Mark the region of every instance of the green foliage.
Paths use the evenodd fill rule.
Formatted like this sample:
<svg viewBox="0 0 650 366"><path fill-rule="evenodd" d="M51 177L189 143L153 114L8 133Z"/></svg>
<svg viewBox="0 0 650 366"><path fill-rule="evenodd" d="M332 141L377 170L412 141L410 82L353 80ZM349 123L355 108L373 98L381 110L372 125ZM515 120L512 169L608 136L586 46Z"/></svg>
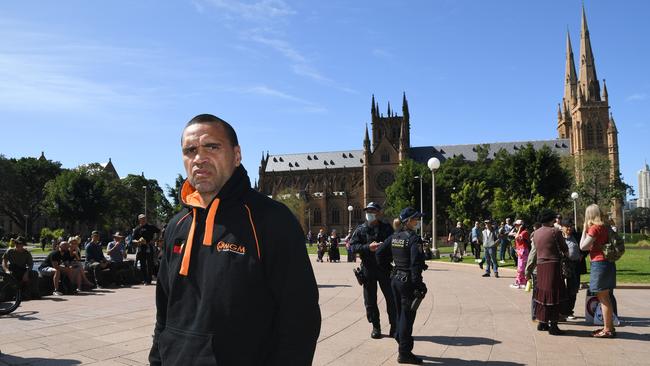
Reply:
<svg viewBox="0 0 650 366"><path fill-rule="evenodd" d="M277 194L274 198L277 201L282 203L286 205L294 215L298 221L303 225L305 224L306 201L300 195L298 191L291 189L285 189Z"/></svg>
<svg viewBox="0 0 650 366"><path fill-rule="evenodd" d="M395 179L394 183L386 188L386 200L384 212L388 217L397 217L402 209L409 206L419 209L420 203L420 180L413 177L417 176L422 177L424 212L431 212L431 173L427 166L408 159L403 162L396 170Z"/></svg>
<svg viewBox="0 0 650 366"><path fill-rule="evenodd" d="M173 211L176 212L181 211L182 207L180 200L180 195L182 187L186 179L180 174L178 174L175 180L174 188L166 184L167 195L172 198Z"/></svg>
<svg viewBox="0 0 650 366"><path fill-rule="evenodd" d="M502 219L506 217L519 218L532 222L542 208L561 210L571 204L568 199L571 185L571 173L565 167L560 157L547 147L537 150L530 144L510 154L503 150L496 152L493 156L489 156L489 145L477 145L475 149L478 156L477 161L466 161L462 155L444 161L436 172L436 204L438 215L438 223L446 221L451 225L457 221L468 222L487 218ZM395 182L386 189L386 214L395 216L401 208L408 206L419 207L419 189L417 180L412 179L416 175L424 175L425 211L431 212L431 176L427 166L406 159L397 169Z"/></svg>
<svg viewBox="0 0 650 366"><path fill-rule="evenodd" d="M16 224L24 228L27 220L28 227L41 216L42 210L41 203L44 196L44 187L47 182L57 176L61 171L61 163L48 160L32 158L8 159L0 154L0 176L2 180L0 187L0 213L7 216Z"/></svg>
<svg viewBox="0 0 650 366"><path fill-rule="evenodd" d="M52 229L45 227L43 227L40 232L40 235L41 239L45 238L48 242L52 240L53 239L57 239L65 236L65 230L61 228L56 229Z"/></svg>
<svg viewBox="0 0 650 366"><path fill-rule="evenodd" d="M582 166L581 172L582 178L581 182L575 185L575 189L580 195L580 200L586 205L594 203L598 204L604 211L608 211L614 198L622 199L626 192L630 191L631 187L623 182L619 175L615 181L611 183L609 173L611 164L608 158L605 154L597 153L590 153L577 160L578 164ZM577 159L573 159L574 164Z"/></svg>
<svg viewBox="0 0 650 366"><path fill-rule="evenodd" d="M647 231L650 227L650 208L644 207L638 207L628 213L627 219L633 222L634 227L643 231Z"/></svg>

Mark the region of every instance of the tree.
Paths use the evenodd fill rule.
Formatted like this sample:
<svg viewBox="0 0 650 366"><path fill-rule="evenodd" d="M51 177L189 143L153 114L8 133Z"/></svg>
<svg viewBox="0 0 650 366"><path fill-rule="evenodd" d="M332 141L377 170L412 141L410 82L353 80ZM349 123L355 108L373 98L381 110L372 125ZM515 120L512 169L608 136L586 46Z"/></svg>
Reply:
<svg viewBox="0 0 650 366"><path fill-rule="evenodd" d="M169 186L168 184L166 185L167 195L172 198L173 211L178 212L182 208L180 200L180 196L181 190L185 180L181 174L177 174L175 181L174 187Z"/></svg>
<svg viewBox="0 0 650 366"><path fill-rule="evenodd" d="M611 163L606 155L599 153L589 153L580 158L579 163L583 168L580 170L581 180L576 180L575 190L580 194L580 200L587 204L597 204L602 207L604 211L608 211L614 199L622 200L624 194L632 188L623 182L619 174L614 181L610 181L610 169Z"/></svg>
<svg viewBox="0 0 650 366"><path fill-rule="evenodd" d="M647 232L650 228L650 208L644 207L638 207L631 211L630 210L629 220L634 223L634 227L635 226L642 232Z"/></svg>
<svg viewBox="0 0 650 366"><path fill-rule="evenodd" d="M488 203L489 192L486 181L475 181L464 182L459 191L451 194L452 205L447 210L450 219L454 221L464 221L474 219L486 218L489 216Z"/></svg>
<svg viewBox="0 0 650 366"><path fill-rule="evenodd" d="M431 173L427 166L416 162L410 159L405 159L398 167L395 174L395 180L390 186L386 188L386 201L384 211L385 215L389 217L397 217L401 210L409 206L414 208L419 209L419 200L420 192L419 181L413 177L418 176L422 177L423 183L423 193L424 211L431 212Z"/></svg>
<svg viewBox="0 0 650 366"><path fill-rule="evenodd" d="M147 179L141 175L136 175L130 174L121 180L121 184L125 187L128 198L125 211L121 212L120 216L128 225L133 224L138 213L144 213L145 203L145 189L142 187L146 187L147 212L148 219L153 222L167 222L171 217L175 211L164 194L164 192L155 179Z"/></svg>
<svg viewBox="0 0 650 366"><path fill-rule="evenodd" d="M42 216L42 201L44 197L44 188L46 183L61 173L61 163L49 160L32 158L8 159L0 154L0 176L2 183L0 187L0 212L8 217L21 228L28 224L28 230L30 225Z"/></svg>
<svg viewBox="0 0 650 366"><path fill-rule="evenodd" d="M286 205L303 227L303 230L305 230L305 223L306 201L299 192L293 189L285 189L277 194L274 198L277 201L282 203Z"/></svg>

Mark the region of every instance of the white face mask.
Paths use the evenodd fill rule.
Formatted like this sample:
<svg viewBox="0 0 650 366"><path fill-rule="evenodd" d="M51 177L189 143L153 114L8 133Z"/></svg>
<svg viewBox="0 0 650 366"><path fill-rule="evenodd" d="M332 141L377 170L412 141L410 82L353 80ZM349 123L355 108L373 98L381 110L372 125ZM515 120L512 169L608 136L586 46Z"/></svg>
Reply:
<svg viewBox="0 0 650 366"><path fill-rule="evenodd" d="M376 219L376 214L372 213L365 213L366 219L369 223L375 221Z"/></svg>
<svg viewBox="0 0 650 366"><path fill-rule="evenodd" d="M415 230L419 230L421 227L421 221L417 221L415 226Z"/></svg>

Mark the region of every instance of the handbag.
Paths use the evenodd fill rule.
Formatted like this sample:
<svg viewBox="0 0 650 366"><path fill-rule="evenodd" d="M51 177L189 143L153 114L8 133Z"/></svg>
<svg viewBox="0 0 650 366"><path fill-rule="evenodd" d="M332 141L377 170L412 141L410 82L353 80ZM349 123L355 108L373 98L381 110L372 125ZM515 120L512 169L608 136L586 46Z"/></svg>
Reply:
<svg viewBox="0 0 650 366"><path fill-rule="evenodd" d="M560 250L559 243L557 236L558 231L556 229L554 236L555 241L560 257L560 263L562 275L565 279L569 279L574 277L575 275L573 266L570 263L569 258L565 254L565 253Z"/></svg>

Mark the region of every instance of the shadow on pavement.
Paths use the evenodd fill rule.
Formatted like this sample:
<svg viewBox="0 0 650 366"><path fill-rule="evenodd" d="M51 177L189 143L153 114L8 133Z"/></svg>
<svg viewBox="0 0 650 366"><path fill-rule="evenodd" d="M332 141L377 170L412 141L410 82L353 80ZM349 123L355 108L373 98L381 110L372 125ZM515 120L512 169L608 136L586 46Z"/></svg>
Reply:
<svg viewBox="0 0 650 366"><path fill-rule="evenodd" d="M522 366L526 364L513 362L501 361L487 361L471 360L467 360L452 358L446 358L434 357L420 356L424 360L423 364L427 365L458 365L465 366L481 364L482 365L488 365L511 366Z"/></svg>
<svg viewBox="0 0 650 366"><path fill-rule="evenodd" d="M10 314L0 316L0 318L17 318L20 320L27 320L25 321L34 320L40 320L39 318L31 316L38 313L38 311L23 311L21 312L14 312Z"/></svg>
<svg viewBox="0 0 650 366"><path fill-rule="evenodd" d="M627 326L642 327L646 327L650 326L650 318L647 318L629 317L624 316L619 319L623 322L623 325Z"/></svg>
<svg viewBox="0 0 650 366"><path fill-rule="evenodd" d="M339 285L323 284L324 285L319 284L318 287L319 288L328 288L345 287L352 287L349 285Z"/></svg>
<svg viewBox="0 0 650 366"><path fill-rule="evenodd" d="M501 343L501 342L493 339L480 337L467 337L457 336L453 337L441 336L414 336L414 341L425 341L444 345L453 346L466 346L489 345L493 345Z"/></svg>
<svg viewBox="0 0 650 366"><path fill-rule="evenodd" d="M618 327L617 332L615 339L634 340L646 341L650 341L650 334L642 334L626 332L618 330ZM579 337L592 338L591 330L572 330L567 332L567 336L575 336Z"/></svg>
<svg viewBox="0 0 650 366"><path fill-rule="evenodd" d="M0 362L5 363L9 365L28 365L37 363L56 366L75 365L81 364L81 362L77 360L69 359L53 359L34 357L29 357L25 358L21 357L4 354L0 354Z"/></svg>

